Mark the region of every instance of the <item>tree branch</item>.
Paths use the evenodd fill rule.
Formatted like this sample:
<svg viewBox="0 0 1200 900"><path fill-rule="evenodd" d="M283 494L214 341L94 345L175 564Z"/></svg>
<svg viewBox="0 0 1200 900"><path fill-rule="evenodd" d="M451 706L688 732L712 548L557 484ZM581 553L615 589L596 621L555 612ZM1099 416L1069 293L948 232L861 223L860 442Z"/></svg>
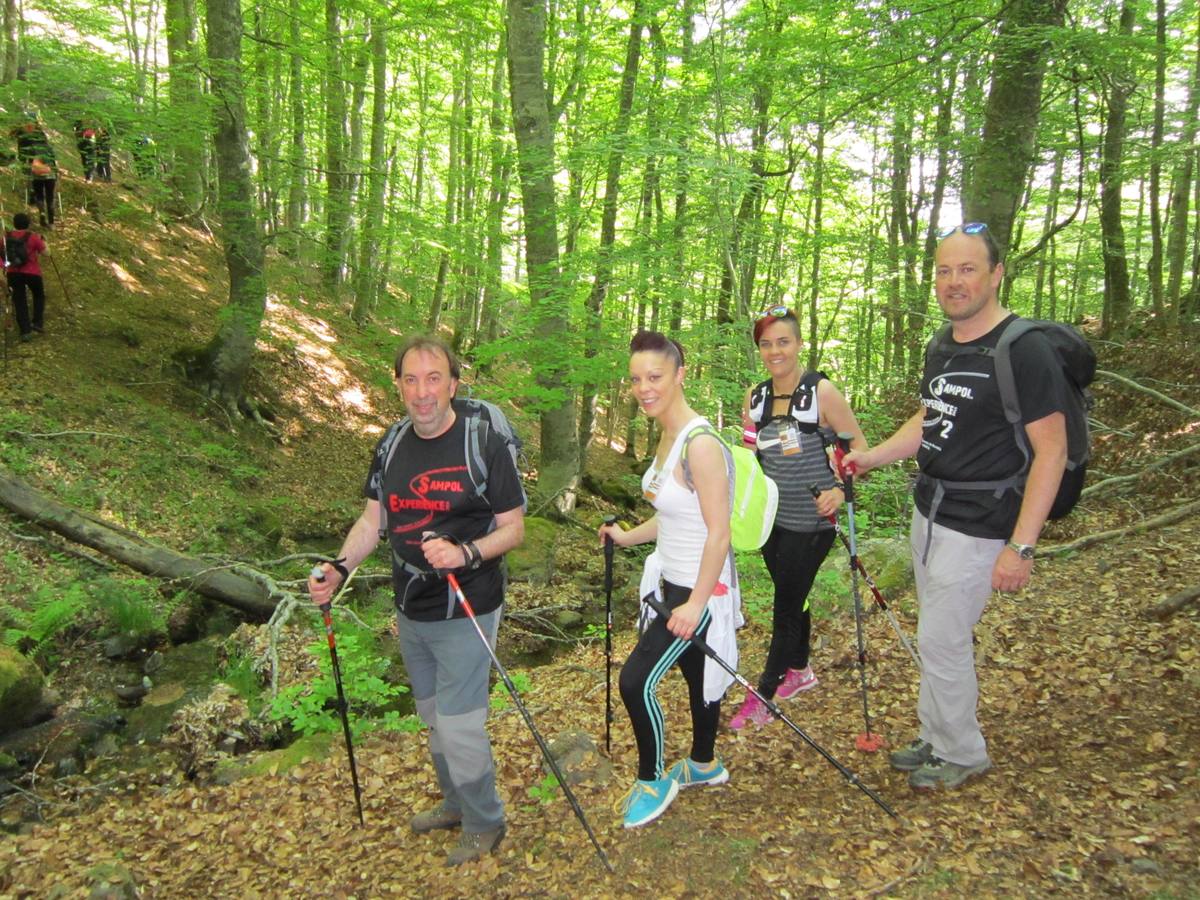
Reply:
<svg viewBox="0 0 1200 900"><path fill-rule="evenodd" d="M1172 524L1188 517L1200 511L1200 500L1192 500L1169 512L1122 528L1092 534L1067 543L1054 545L1038 551L1039 557L1050 558L1090 547L1094 545L1127 535L1136 534L1158 527Z"/></svg>
<svg viewBox="0 0 1200 900"><path fill-rule="evenodd" d="M1188 406L1154 389L1146 387L1135 381L1126 377L1107 370L1097 369L1095 375L1106 377L1151 396L1160 401L1191 416L1200 418L1200 410Z"/></svg>

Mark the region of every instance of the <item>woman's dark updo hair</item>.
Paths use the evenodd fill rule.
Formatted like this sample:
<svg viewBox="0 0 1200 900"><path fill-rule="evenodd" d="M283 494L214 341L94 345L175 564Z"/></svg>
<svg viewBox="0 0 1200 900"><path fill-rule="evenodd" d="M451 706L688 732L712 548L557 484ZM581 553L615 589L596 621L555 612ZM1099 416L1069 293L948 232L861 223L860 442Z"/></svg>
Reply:
<svg viewBox="0 0 1200 900"><path fill-rule="evenodd" d="M671 359L677 369L684 367L685 352L681 344L673 339L659 332L642 329L637 332L630 343L630 353L653 351L664 355Z"/></svg>

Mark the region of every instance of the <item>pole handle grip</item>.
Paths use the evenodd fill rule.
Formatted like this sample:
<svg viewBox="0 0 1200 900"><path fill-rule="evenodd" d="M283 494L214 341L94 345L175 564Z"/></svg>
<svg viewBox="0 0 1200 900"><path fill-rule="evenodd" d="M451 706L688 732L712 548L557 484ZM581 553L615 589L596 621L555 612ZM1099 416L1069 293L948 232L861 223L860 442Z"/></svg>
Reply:
<svg viewBox="0 0 1200 900"><path fill-rule="evenodd" d="M839 432L836 436L834 458L838 474L844 485L845 498L847 503L854 503L854 493L853 482L857 467L852 463L845 463L844 458L850 451L850 445L854 435L847 432Z"/></svg>
<svg viewBox="0 0 1200 900"><path fill-rule="evenodd" d="M613 558L615 546L611 535L606 534L604 540L604 552L607 563L611 564ZM602 524L607 525L612 525L616 523L617 519L616 515L608 515L603 518Z"/></svg>
<svg viewBox="0 0 1200 900"><path fill-rule="evenodd" d="M821 491L817 483L814 482L809 485L809 489L814 499L819 498ZM836 515L827 515L825 518L836 525L837 520Z"/></svg>

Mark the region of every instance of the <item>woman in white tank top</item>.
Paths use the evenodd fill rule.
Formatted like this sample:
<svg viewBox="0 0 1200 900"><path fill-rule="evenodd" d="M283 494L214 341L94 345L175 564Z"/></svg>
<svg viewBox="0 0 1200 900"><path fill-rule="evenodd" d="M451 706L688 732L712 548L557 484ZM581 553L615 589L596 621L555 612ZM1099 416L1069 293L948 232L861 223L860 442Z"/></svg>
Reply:
<svg viewBox="0 0 1200 900"><path fill-rule="evenodd" d="M658 332L639 332L631 343L630 386L643 412L657 421L662 431L654 462L643 477L643 492L657 510L654 516L627 532L615 524L602 526L599 535L623 547L656 540L656 551L648 561L643 593L655 592L673 613L665 623L657 617L649 622L619 676L620 692L633 726L639 754L638 778L621 804L625 827L639 827L662 815L681 787L722 784L730 775L714 754L720 699L729 682L706 678L705 656L688 640L696 634L715 646L722 638L729 647L737 621L737 592L730 548L729 474L725 449L713 434L689 435L706 421L690 408L684 396L684 348ZM664 719L655 691L663 676L677 663L687 681L693 725L691 754L663 774ZM685 440L692 485L686 484L681 458Z"/></svg>

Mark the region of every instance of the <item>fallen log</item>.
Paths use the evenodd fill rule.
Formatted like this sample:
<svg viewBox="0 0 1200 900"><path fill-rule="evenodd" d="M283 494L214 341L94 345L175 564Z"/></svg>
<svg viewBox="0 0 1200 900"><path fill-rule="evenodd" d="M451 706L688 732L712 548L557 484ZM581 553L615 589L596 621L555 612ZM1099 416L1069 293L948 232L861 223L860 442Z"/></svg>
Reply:
<svg viewBox="0 0 1200 900"><path fill-rule="evenodd" d="M1200 585L1194 585L1164 599L1149 610L1150 616L1158 620L1165 620L1176 614L1187 605L1200 599Z"/></svg>
<svg viewBox="0 0 1200 900"><path fill-rule="evenodd" d="M240 574L229 567L198 560L156 544L122 527L108 524L84 512L70 507L32 488L8 472L0 471L0 505L40 526L97 551L147 575L181 583L186 588L234 607L258 620L267 620L274 610L276 599L266 583Z"/></svg>
<svg viewBox="0 0 1200 900"><path fill-rule="evenodd" d="M1192 500L1166 513L1146 519L1125 527L1091 534L1066 543L1052 545L1038 550L1038 557L1053 557L1080 550L1127 535L1136 534L1159 527L1172 524L1200 512L1200 500Z"/></svg>

